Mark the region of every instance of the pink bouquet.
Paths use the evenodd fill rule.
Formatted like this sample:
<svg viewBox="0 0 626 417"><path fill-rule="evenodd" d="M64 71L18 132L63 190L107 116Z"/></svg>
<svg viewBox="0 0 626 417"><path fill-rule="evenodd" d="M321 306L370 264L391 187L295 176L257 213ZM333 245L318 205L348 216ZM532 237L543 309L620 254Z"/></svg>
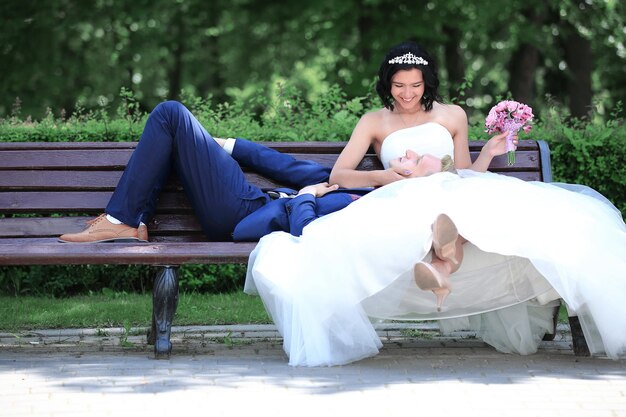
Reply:
<svg viewBox="0 0 626 417"><path fill-rule="evenodd" d="M515 154L513 142L514 135L521 129L526 133L530 132L532 127L530 123L533 118L532 108L524 104L514 101L506 100L500 102L491 109L486 119L485 125L489 134L509 132L506 139L507 163L512 166L515 162Z"/></svg>

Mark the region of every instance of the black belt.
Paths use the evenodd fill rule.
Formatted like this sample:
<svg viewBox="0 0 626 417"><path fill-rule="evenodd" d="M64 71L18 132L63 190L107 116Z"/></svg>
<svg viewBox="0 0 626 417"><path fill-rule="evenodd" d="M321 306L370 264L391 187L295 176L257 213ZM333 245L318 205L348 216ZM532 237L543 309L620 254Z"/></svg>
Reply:
<svg viewBox="0 0 626 417"><path fill-rule="evenodd" d="M270 199L274 200L282 198L293 198L297 195L293 194L289 194L281 191L269 190L270 191L266 191L266 193L270 198Z"/></svg>

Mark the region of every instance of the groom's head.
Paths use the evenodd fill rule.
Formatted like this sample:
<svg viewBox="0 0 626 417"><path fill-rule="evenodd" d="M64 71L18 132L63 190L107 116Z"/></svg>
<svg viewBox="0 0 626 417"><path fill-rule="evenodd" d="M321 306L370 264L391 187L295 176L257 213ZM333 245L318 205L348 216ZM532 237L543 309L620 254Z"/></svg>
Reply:
<svg viewBox="0 0 626 417"><path fill-rule="evenodd" d="M389 164L396 172L408 178L422 177L441 172L456 172L452 158L448 154L441 158L428 154L421 155L411 150L407 150L405 155L391 160Z"/></svg>

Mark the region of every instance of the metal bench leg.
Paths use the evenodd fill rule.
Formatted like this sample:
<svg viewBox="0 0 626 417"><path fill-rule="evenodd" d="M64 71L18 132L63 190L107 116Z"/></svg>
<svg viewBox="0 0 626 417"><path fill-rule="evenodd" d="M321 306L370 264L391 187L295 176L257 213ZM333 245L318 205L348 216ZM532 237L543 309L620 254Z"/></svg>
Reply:
<svg viewBox="0 0 626 417"><path fill-rule="evenodd" d="M545 333L542 340L545 341L550 341L554 340L556 334L559 316L560 307L561 305L559 299L559 304L554 308L553 315L553 329L551 333Z"/></svg>
<svg viewBox="0 0 626 417"><path fill-rule="evenodd" d="M171 327L178 303L178 294L179 290L178 281L178 266L163 266L157 273L154 280L153 295L153 307L152 324L151 329L148 334L148 344L154 344L155 359L169 359L171 353L172 347L170 339Z"/></svg>
<svg viewBox="0 0 626 417"><path fill-rule="evenodd" d="M590 356L590 352L584 336L580 322L577 316L569 316L569 321L572 340L573 349L575 356Z"/></svg>

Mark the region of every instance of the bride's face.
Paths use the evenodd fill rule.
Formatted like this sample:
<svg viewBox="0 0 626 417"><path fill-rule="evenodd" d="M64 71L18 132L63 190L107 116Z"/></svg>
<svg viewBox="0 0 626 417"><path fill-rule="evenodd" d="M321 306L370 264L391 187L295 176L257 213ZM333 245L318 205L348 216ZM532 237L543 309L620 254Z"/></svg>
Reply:
<svg viewBox="0 0 626 417"><path fill-rule="evenodd" d="M408 178L422 177L430 175L434 173L441 172L441 159L429 154L420 155L411 150L407 150L405 155L391 160L389 164L395 171Z"/></svg>
<svg viewBox="0 0 626 417"><path fill-rule="evenodd" d="M421 108L421 99L424 93L425 86L422 72L415 68L408 70L400 70L395 73L391 80L391 94L395 101L396 106L405 111L414 111Z"/></svg>

